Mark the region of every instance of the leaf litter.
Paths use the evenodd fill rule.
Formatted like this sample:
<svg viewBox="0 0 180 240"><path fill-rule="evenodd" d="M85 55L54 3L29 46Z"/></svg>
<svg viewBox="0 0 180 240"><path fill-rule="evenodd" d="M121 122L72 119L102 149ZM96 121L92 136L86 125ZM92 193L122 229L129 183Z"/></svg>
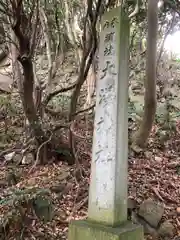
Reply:
<svg viewBox="0 0 180 240"><path fill-rule="evenodd" d="M21 177L18 183L8 187L6 183L0 185L0 201L2 202L13 189L19 190L39 188L40 189L49 189L50 195L54 209L53 220L45 223L39 220L33 211L28 211L28 221L21 226L24 235L24 239L67 239L68 227L69 222L74 219L85 219L87 216L88 194L90 172L91 156L91 144L86 140L86 136L92 136L92 129L87 135L87 130L83 131L83 127L79 130L77 125L76 133L84 137L77 143L76 148L78 148L78 159L83 174L80 176L77 171L76 166L71 167L63 162L53 163L43 166L37 166L32 173L28 174L31 166L25 166L21 167ZM179 155L180 149L179 145L180 131L177 131L176 135L171 140L167 142L164 148L159 148L159 144L153 131L147 151L130 157L128 170L129 176L128 195L140 204L146 199L150 198L164 205L165 209L163 220L168 220L174 225L176 232L174 237L180 235L180 172L178 169L180 165L180 159ZM19 227L14 223L13 228L10 228L10 232L6 239L13 239L18 233ZM0 219L11 210L5 205L0 205ZM0 183L5 179L6 173L6 166L1 166ZM148 235L146 239L152 239Z"/></svg>

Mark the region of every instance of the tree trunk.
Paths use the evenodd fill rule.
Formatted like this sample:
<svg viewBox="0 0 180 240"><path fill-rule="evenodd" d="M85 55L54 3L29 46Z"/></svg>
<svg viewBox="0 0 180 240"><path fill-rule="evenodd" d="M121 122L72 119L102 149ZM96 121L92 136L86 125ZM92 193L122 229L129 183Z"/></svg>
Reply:
<svg viewBox="0 0 180 240"><path fill-rule="evenodd" d="M32 60L30 56L29 55L30 46L30 42L28 38L24 36L23 35L19 28L18 24L14 26L13 30L15 35L16 35L18 43L20 49L18 59L22 66L23 74L24 75L20 77L18 81L18 87L23 107L25 115L29 123L30 128L33 132L35 138L39 148L46 140L47 142L47 137L46 137L41 125L36 109L34 102L33 96L34 86L34 77ZM39 156L39 163L45 163L47 160L50 151L48 144L45 144L41 149Z"/></svg>
<svg viewBox="0 0 180 240"><path fill-rule="evenodd" d="M144 113L141 126L140 127L139 131L135 134L134 139L134 144L139 147L141 148L145 147L146 144L151 131L155 115L156 109L156 55L157 33L158 19L158 15L157 0L148 0L148 8L147 12L148 26L147 47L146 71L146 76L144 85L145 85L144 109Z"/></svg>
<svg viewBox="0 0 180 240"><path fill-rule="evenodd" d="M25 58L19 58L20 63L21 62L23 70L24 76L24 78L21 85L22 89L18 89L20 90L21 98L25 114L34 133L36 139L39 145L40 145L46 140L45 135L43 131L37 114L36 109L33 98L34 82L33 67L31 59L27 58L23 57Z"/></svg>
<svg viewBox="0 0 180 240"><path fill-rule="evenodd" d="M96 83L96 71L95 64L94 62L96 61L93 61L90 69L89 70L87 78L87 95L86 102L84 106L85 109L89 107L91 105L93 97L95 91Z"/></svg>
<svg viewBox="0 0 180 240"><path fill-rule="evenodd" d="M46 50L48 61L48 82L47 80L48 84L47 91L48 93L51 92L52 84L52 75L53 65L51 49L51 39L49 31L48 21L45 13L43 9L44 8L40 8L40 20L43 30L45 40L46 44Z"/></svg>

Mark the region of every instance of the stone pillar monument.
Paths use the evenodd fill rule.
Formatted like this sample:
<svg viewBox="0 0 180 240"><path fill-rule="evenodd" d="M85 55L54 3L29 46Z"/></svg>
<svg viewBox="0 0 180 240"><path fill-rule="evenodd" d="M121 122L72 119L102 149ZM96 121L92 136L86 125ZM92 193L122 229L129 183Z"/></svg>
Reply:
<svg viewBox="0 0 180 240"><path fill-rule="evenodd" d="M128 184L127 179L128 151L128 86L129 34L129 19L123 8L117 7L104 14L101 24L99 57L99 70L97 82L96 110L94 128L92 160L88 212L88 219L84 221L74 221L70 224L69 231L69 240L127 240L143 240L143 234L142 228L127 221L127 188Z"/></svg>

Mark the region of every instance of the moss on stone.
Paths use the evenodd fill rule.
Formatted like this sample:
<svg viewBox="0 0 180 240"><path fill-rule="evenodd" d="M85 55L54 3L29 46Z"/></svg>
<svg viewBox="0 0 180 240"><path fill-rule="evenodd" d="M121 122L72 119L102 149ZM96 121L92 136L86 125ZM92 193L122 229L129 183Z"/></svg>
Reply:
<svg viewBox="0 0 180 240"><path fill-rule="evenodd" d="M144 239L143 234L143 230L141 226L130 223L132 222L127 222L117 227L112 227L98 224L93 222L87 221L72 221L69 227L69 231L68 240L142 240Z"/></svg>

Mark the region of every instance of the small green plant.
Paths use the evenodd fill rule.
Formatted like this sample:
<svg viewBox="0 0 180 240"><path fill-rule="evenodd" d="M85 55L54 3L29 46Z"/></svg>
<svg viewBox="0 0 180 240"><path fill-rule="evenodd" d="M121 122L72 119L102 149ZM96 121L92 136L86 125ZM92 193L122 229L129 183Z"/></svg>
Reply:
<svg viewBox="0 0 180 240"><path fill-rule="evenodd" d="M69 105L70 100L70 96L66 95L57 95L51 102L51 103L53 106L53 108L58 109L56 108L60 109L59 108L63 109L67 109Z"/></svg>
<svg viewBox="0 0 180 240"><path fill-rule="evenodd" d="M52 203L50 198L50 194L49 190L37 188L27 189L22 189L12 188L10 193L9 193L3 198L1 198L0 203L0 232L1 239L3 239L3 236L7 236L13 232L18 230L21 235L23 230L28 227L26 223L31 222L34 218L34 213L37 218L45 223L52 220L53 216L53 208Z"/></svg>
<svg viewBox="0 0 180 240"><path fill-rule="evenodd" d="M2 95L0 95L0 109L3 114L7 116L7 115L11 116L15 116L13 115L16 114L17 110L16 109L15 104L12 103L11 99L11 95L6 96Z"/></svg>

